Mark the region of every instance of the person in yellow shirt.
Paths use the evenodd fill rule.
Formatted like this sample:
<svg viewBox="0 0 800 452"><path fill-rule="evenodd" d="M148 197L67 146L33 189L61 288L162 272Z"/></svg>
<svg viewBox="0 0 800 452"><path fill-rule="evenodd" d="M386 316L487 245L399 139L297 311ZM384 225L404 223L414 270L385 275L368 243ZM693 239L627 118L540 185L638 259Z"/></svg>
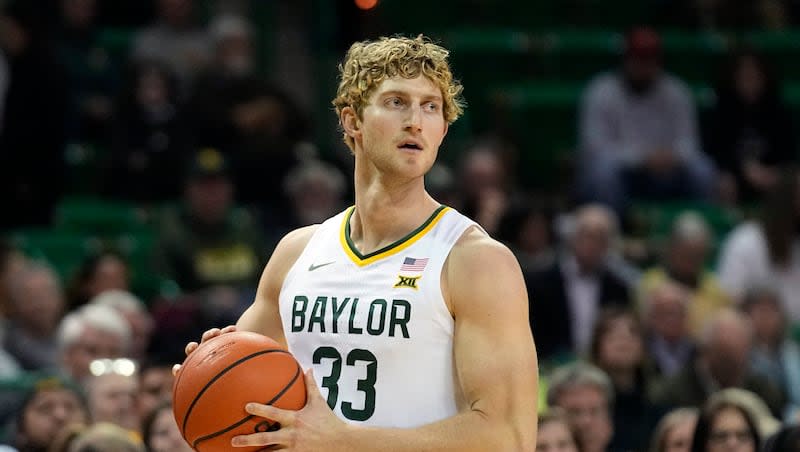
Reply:
<svg viewBox="0 0 800 452"><path fill-rule="evenodd" d="M716 312L732 304L732 300L721 287L716 276L705 268L712 248L712 234L706 221L698 213L686 212L675 218L665 250L662 264L648 270L642 275L638 290L638 304L641 309L644 300L652 290L666 281L677 283L685 287L689 294L687 309L690 334L696 338L701 334L702 326Z"/></svg>

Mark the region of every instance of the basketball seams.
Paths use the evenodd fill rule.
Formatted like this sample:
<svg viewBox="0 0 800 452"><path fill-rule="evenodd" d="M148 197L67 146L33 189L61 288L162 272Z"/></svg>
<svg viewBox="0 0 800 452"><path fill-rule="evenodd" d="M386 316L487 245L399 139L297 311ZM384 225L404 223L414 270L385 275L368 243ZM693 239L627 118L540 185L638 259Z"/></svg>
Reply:
<svg viewBox="0 0 800 452"><path fill-rule="evenodd" d="M198 438L193 442L192 447L196 449L201 442L209 440L228 432L242 425L253 418L255 415L249 415L237 422L217 432ZM298 364L296 368L296 373L287 385L280 391L269 401L264 404L271 405L279 400L290 389L294 386L302 372L302 370ZM239 363L234 363L229 367L235 367ZM279 350L270 350L274 352Z"/></svg>
<svg viewBox="0 0 800 452"><path fill-rule="evenodd" d="M184 438L186 434L187 422L193 409L204 393L218 380L225 374L242 363L259 356L271 353L282 353L290 355L290 353L284 350L276 349L271 349L267 350L262 350L243 357L229 365L218 373L206 383L202 389L196 394L185 414L181 426L181 431Z"/></svg>

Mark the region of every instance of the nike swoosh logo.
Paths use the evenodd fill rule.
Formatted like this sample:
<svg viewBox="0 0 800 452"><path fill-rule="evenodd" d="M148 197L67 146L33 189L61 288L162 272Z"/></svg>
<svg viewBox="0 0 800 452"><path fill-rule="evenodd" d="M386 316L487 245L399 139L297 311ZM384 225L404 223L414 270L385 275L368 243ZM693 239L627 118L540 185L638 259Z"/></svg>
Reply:
<svg viewBox="0 0 800 452"><path fill-rule="evenodd" d="M324 263L316 265L312 263L309 267L308 270L310 272L325 266L335 263L335 261L331 261L331 262Z"/></svg>

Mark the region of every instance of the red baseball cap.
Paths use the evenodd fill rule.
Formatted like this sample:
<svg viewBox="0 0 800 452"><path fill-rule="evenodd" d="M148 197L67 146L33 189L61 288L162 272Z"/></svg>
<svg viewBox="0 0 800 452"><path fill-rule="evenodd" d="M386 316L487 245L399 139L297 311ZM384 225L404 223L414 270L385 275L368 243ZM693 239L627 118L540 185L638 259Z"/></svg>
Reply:
<svg viewBox="0 0 800 452"><path fill-rule="evenodd" d="M662 50L662 45L661 38L657 31L649 27L637 27L632 29L626 34L625 41L625 55L636 57L657 57L661 56Z"/></svg>

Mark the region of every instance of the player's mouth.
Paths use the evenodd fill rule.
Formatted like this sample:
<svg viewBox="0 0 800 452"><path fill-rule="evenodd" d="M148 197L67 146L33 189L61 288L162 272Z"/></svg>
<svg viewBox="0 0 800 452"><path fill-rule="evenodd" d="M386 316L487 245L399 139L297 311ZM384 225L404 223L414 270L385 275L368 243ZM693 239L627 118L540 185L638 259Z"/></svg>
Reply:
<svg viewBox="0 0 800 452"><path fill-rule="evenodd" d="M411 152L415 152L422 151L423 147L420 143L415 140L406 140L401 142L398 146L399 149Z"/></svg>

